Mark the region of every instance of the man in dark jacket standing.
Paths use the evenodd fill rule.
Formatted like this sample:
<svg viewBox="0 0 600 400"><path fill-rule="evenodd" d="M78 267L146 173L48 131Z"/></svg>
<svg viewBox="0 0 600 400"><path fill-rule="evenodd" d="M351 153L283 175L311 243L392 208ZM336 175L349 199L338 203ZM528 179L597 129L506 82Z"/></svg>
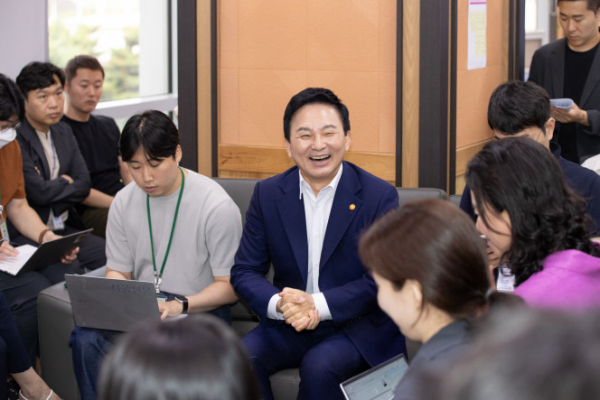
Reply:
<svg viewBox="0 0 600 400"><path fill-rule="evenodd" d="M563 158L579 164L591 156L600 153L600 55L597 50L600 42L600 33L598 27L600 20L600 0L558 0L559 20L566 37L546 45L536 51L531 64L529 81L542 86L552 99L563 98L573 99L574 104L569 108L552 107L551 112L557 123L554 141L561 146Z"/></svg>

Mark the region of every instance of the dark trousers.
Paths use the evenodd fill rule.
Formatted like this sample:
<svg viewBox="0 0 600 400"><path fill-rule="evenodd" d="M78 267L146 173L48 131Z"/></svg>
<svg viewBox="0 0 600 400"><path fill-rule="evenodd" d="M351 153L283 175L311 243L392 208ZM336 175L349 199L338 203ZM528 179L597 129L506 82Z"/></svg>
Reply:
<svg viewBox="0 0 600 400"><path fill-rule="evenodd" d="M0 337L0 396L6 396L7 392L7 379L9 375L8 366L8 348L6 343L2 337Z"/></svg>
<svg viewBox="0 0 600 400"><path fill-rule="evenodd" d="M81 216L82 221L87 228L94 228L93 234L105 240L107 221L108 213L109 209L105 208L87 207L83 212Z"/></svg>
<svg viewBox="0 0 600 400"><path fill-rule="evenodd" d="M89 234L86 239L81 245L77 260L69 265L57 263L24 274L16 277L0 271L0 288L6 296L16 326L34 365L36 356L39 355L39 349L37 315L37 299L39 292L56 283L63 281L65 273L84 273L84 268L93 269L106 265L105 246L104 240ZM35 242L19 234L11 234L11 244L15 246L27 244L38 246ZM78 229L67 226L64 230L56 231L56 234L63 235L78 232Z"/></svg>
<svg viewBox="0 0 600 400"><path fill-rule="evenodd" d="M269 377L280 370L299 367L301 380L299 390L298 399L343 399L344 397L339 387L340 383L357 374L366 370L369 366L352 342L343 330L335 330L328 320L320 324L315 331L296 332L291 326L284 324L269 326L260 325L245 336L243 342L249 354L260 383L263 400L269 400L273 399Z"/></svg>
<svg viewBox="0 0 600 400"><path fill-rule="evenodd" d="M14 321L20 336L31 359L31 363L35 366L35 359L39 352L37 312L37 299L39 292L56 283L63 281L65 273L74 273L73 266L57 263L35 271L31 271L16 277L0 271L0 288L6 297Z"/></svg>
<svg viewBox="0 0 600 400"><path fill-rule="evenodd" d="M20 373L27 370L32 366L30 356L27 352L22 342L15 324L6 299L2 292L0 292L0 396L6 395L7 391L7 378L10 373Z"/></svg>
<svg viewBox="0 0 600 400"><path fill-rule="evenodd" d="M70 338L69 343L72 349L72 355L75 374L82 400L95 400L97 396L97 383L103 359L107 355L116 339L122 332L118 332L98 329L76 327L73 331ZM224 306L209 312L230 324L231 319L230 314L230 306Z"/></svg>

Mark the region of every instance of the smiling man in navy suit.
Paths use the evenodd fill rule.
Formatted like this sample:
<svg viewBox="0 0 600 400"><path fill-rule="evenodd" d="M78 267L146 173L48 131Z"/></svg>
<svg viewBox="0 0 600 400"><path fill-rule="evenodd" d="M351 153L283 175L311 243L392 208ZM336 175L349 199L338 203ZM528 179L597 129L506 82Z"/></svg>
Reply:
<svg viewBox="0 0 600 400"><path fill-rule="evenodd" d="M231 273L231 281L235 289L248 303L261 320L261 324L243 338L259 379L264 399L273 399L269 376L283 369L299 367L301 379L299 399L330 399L343 398L339 383L406 350L405 340L393 323L378 307L376 285L359 260L357 245L360 234L381 215L398 206L398 194L392 185L343 160L351 142L349 114L345 105L328 89L308 88L294 96L287 105L284 116L284 132L288 154L297 166L257 184L248 210L243 234ZM265 276L272 264L274 271L273 284Z"/></svg>

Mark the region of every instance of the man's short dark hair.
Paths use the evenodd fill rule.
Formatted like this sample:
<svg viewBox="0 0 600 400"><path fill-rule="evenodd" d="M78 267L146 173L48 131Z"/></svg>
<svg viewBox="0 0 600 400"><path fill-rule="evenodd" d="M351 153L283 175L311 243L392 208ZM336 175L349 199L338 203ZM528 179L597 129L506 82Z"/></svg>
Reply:
<svg viewBox="0 0 600 400"><path fill-rule="evenodd" d="M241 342L232 329L213 315L205 314L194 314L182 319L165 322L148 320L118 338L103 363L99 377L98 392L98 400L128 399L133 400L157 400L161 399L180 400L198 399L209 400L258 400L260 397L258 384L248 356Z"/></svg>
<svg viewBox="0 0 600 400"><path fill-rule="evenodd" d="M488 123L491 129L499 132L505 135L510 135L518 133L528 128L535 127L539 128L545 133L545 124L551 116L550 111L550 101L547 92L539 86L531 82L513 81L509 81L502 84L495 89L490 98L488 108Z"/></svg>
<svg viewBox="0 0 600 400"><path fill-rule="evenodd" d="M2 74L0 74L0 121L8 121L16 114L21 121L24 117L24 106L23 97L19 89L13 80Z"/></svg>
<svg viewBox="0 0 600 400"><path fill-rule="evenodd" d="M175 157L177 148L179 144L179 131L169 117L160 111L150 110L135 115L128 120L121 135L120 142L120 148L122 159L126 162L131 160L141 146L150 160L158 160L170 157Z"/></svg>
<svg viewBox="0 0 600 400"><path fill-rule="evenodd" d="M104 69L96 58L88 55L79 55L69 60L65 68L65 75L66 81L70 84L73 78L76 77L78 69L89 69L93 71L101 71L104 80L105 74Z"/></svg>
<svg viewBox="0 0 600 400"><path fill-rule="evenodd" d="M600 7L600 0L587 0L587 9L596 13ZM557 4L560 8L560 2L566 2L583 1L581 0L557 0Z"/></svg>
<svg viewBox="0 0 600 400"><path fill-rule="evenodd" d="M27 99L29 91L47 88L55 83L55 75L57 76L60 82L61 86L64 86L65 80L64 74L62 70L53 64L48 62L31 62L23 68L17 77L16 82L25 98Z"/></svg>
<svg viewBox="0 0 600 400"><path fill-rule="evenodd" d="M291 98L286 108L284 115L284 134L285 138L289 143L290 137L291 121L295 113L302 107L308 104L325 104L330 105L336 108L338 112L343 125L345 135L350 129L349 112L347 108L335 94L331 90L324 88L307 88L297 94Z"/></svg>

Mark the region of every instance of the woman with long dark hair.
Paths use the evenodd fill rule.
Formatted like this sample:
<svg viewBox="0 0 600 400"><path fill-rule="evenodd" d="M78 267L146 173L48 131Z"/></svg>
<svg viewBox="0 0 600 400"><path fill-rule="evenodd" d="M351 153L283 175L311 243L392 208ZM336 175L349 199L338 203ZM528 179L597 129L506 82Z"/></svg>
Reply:
<svg viewBox="0 0 600 400"><path fill-rule="evenodd" d="M574 193L567 185L559 164L549 151L529 138L515 137L489 143L469 162L466 176L467 182L471 188L473 204L478 215L477 229L486 236L489 245L514 276L516 288L515 292L532 305L545 307L580 308L600 305L600 251L591 240L592 220L587 214L584 200Z"/></svg>
<svg viewBox="0 0 600 400"><path fill-rule="evenodd" d="M494 291L488 274L486 249L470 218L450 202L430 199L412 202L383 216L361 238L359 248L360 256L367 268L371 270L378 287L378 303L396 324L407 338L423 343L406 373L395 389L395 399L411 399L418 398L416 378L421 372L443 368L456 354L461 352L469 341L471 320L485 312L490 305L505 304L512 299L519 303L519 298Z"/></svg>

